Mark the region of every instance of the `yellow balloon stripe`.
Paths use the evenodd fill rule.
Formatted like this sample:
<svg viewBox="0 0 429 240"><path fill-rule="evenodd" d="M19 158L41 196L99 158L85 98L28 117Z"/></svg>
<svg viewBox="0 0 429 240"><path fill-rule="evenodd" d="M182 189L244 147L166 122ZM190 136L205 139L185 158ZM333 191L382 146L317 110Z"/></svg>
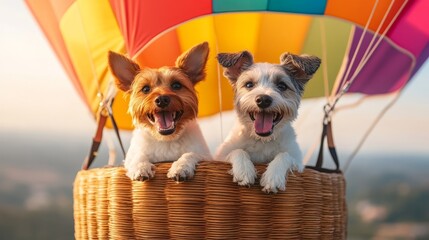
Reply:
<svg viewBox="0 0 429 240"><path fill-rule="evenodd" d="M205 41L209 42L210 52L207 63L206 72L207 76L205 80L197 84L196 88L199 100L199 116L205 116L217 113L221 110L219 99L218 79L216 78L217 74L216 49L216 38L214 30L214 20L212 16L206 16L189 22L180 26L177 30L177 32L181 50L183 52L200 43Z"/></svg>
<svg viewBox="0 0 429 240"><path fill-rule="evenodd" d="M124 41L108 1L107 0L99 1L90 1L76 0L66 11L60 21L60 29L72 62L76 70L93 113L97 112L100 99L96 96L99 91L104 93L111 78L111 74L108 74L107 55L109 49L118 52L124 52ZM120 127L130 128L130 121L124 121L121 116L118 122L123 123Z"/></svg>
<svg viewBox="0 0 429 240"><path fill-rule="evenodd" d="M219 48L219 52L236 52L240 51L247 50L253 53L255 52L257 45L257 40L259 36L259 27L261 15L257 13L237 13L233 14L229 13L225 14L215 15L215 30L217 38Z"/></svg>
<svg viewBox="0 0 429 240"><path fill-rule="evenodd" d="M287 14L274 13L270 14L263 14L261 20L258 45L255 54L255 61L278 63L280 58L280 55L285 52L290 52L296 54L301 53L309 28L311 21L311 17L302 15L295 15Z"/></svg>

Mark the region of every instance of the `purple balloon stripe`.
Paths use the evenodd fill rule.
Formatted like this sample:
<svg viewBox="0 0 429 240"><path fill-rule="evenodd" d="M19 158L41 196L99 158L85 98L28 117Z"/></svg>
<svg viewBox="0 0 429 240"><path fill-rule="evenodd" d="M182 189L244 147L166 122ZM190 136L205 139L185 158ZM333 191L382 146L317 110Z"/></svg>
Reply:
<svg viewBox="0 0 429 240"><path fill-rule="evenodd" d="M360 93L372 95L390 93L403 88L408 81L411 75L413 67L413 58L396 48L390 43L384 39L380 43L375 51L356 77L349 89L348 93ZM348 78L351 78L363 56L374 34L366 32L363 41L352 67ZM350 62L363 31L363 29L356 27L349 53L348 55ZM341 81L344 82L344 75Z"/></svg>

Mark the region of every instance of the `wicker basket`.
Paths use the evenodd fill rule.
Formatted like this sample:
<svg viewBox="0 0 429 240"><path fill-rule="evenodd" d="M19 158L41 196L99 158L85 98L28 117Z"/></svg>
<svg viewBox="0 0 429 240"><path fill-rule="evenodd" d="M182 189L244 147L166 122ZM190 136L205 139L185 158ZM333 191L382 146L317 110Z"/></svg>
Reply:
<svg viewBox="0 0 429 240"><path fill-rule="evenodd" d="M165 177L171 163L157 164L156 177L146 182L131 181L126 175L123 167L100 168L78 172L74 185L74 205L75 235L76 239L273 239L346 239L346 225L345 181L342 173L333 171L319 171L307 167L302 174L296 173L289 176L286 191L275 194L266 194L262 192L258 182L250 188L241 187L232 182L232 176L227 173L231 167L228 163L213 161L204 161L199 164L194 179L179 184ZM266 166L257 166L258 173L262 173Z"/></svg>

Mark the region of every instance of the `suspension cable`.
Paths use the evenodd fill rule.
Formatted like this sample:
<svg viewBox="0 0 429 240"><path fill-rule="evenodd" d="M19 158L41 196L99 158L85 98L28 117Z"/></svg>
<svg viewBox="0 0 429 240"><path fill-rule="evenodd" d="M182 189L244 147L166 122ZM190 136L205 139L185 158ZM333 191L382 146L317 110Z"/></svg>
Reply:
<svg viewBox="0 0 429 240"><path fill-rule="evenodd" d="M219 105L219 109L220 127L220 142L222 143L224 139L223 132L223 112L222 114L223 109L223 105L222 86L222 81L220 64L216 61L217 73L217 81ZM212 21L215 41L216 54L219 53L219 44L218 39L216 35L217 31L216 22L216 16L210 16L212 17Z"/></svg>
<svg viewBox="0 0 429 240"><path fill-rule="evenodd" d="M326 41L325 22L323 18L320 18L319 24L321 35L322 56L322 68L324 87L325 96L327 101L329 101L329 90L328 71L328 64L326 46Z"/></svg>
<svg viewBox="0 0 429 240"><path fill-rule="evenodd" d="M352 153L345 162L345 164L343 170L345 172L347 171L352 161L359 151L370 134L374 129L379 122L386 113L397 101L401 95L401 91L397 93L396 94L394 98L388 105L384 107L380 114L378 115L370 126L365 132L363 136L359 142L357 146Z"/></svg>
<svg viewBox="0 0 429 240"><path fill-rule="evenodd" d="M376 43L371 48L367 55L364 55L355 71L349 81L352 83L363 68L366 64L367 62L378 47L381 42L384 38L388 31L396 20L406 5L407 1L409 0L405 0L392 19L392 20L385 29L382 34L378 39ZM374 34L373 38L374 40L377 34ZM390 12L390 8L392 5L392 3L389 9ZM385 18L387 15L386 13ZM368 47L367 50L369 49Z"/></svg>
<svg viewBox="0 0 429 240"><path fill-rule="evenodd" d="M371 22L376 9L379 2L379 0L375 0L375 1L374 5L372 9L369 17L364 28L362 35L361 35L356 48L354 52L350 63L348 66L345 74L344 77L345 80L348 79L349 74L351 70L355 60L358 52L359 52L364 37L369 27L370 22ZM341 84L341 88L342 88L345 86L343 85L347 85L346 81Z"/></svg>

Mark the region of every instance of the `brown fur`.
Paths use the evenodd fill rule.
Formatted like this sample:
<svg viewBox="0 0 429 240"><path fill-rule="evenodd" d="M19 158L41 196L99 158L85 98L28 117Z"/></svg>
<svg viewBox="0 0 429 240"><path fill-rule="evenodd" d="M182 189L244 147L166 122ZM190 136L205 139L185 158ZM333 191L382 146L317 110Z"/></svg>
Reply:
<svg viewBox="0 0 429 240"><path fill-rule="evenodd" d="M205 67L209 50L207 42L196 46L179 56L174 67L163 67L158 69L140 68L136 72L136 63L122 55L111 53L109 55L109 64L112 72L117 78L116 83L118 88L130 94L129 112L133 118L134 124L149 129L154 137L160 140L172 140L179 136L185 125L188 121L197 117L198 109L198 101L194 86L205 77ZM148 120L147 114L153 114L160 111L183 112L182 116L176 123L176 130L170 135L163 135L159 134L157 128ZM166 107L162 109L155 104L155 99L161 95L170 97L170 104ZM172 83L178 82L183 86L178 90L172 89ZM151 87L147 94L142 91L145 86ZM129 80L129 75L133 75L133 81Z"/></svg>

